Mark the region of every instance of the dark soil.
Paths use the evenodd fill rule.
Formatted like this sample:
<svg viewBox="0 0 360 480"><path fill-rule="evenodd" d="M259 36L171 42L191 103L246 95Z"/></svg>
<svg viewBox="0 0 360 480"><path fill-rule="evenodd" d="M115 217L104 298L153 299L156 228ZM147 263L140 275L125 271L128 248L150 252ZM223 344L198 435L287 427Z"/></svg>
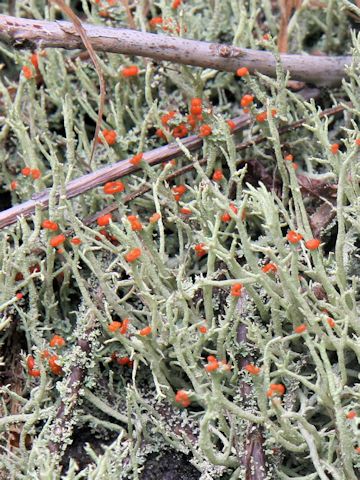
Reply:
<svg viewBox="0 0 360 480"><path fill-rule="evenodd" d="M145 467L141 475L141 480L198 480L200 476L200 472L195 467L190 464L186 455L177 453L174 450L168 451L160 456L157 456L150 459L145 463Z"/></svg>

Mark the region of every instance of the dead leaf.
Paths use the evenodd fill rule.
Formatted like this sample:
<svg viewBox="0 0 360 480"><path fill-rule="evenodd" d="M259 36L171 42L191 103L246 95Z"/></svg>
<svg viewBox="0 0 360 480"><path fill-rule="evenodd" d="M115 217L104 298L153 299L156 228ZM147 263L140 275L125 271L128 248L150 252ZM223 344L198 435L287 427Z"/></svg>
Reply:
<svg viewBox="0 0 360 480"><path fill-rule="evenodd" d="M321 234L324 229L333 219L336 215L336 209L333 205L324 202L310 217L310 224L311 228L314 238L321 238Z"/></svg>
<svg viewBox="0 0 360 480"><path fill-rule="evenodd" d="M16 430L10 430L9 433L9 441L10 447L15 448L19 448L20 446L20 432ZM27 450L30 450L32 446L32 438L29 434L25 434L25 446Z"/></svg>

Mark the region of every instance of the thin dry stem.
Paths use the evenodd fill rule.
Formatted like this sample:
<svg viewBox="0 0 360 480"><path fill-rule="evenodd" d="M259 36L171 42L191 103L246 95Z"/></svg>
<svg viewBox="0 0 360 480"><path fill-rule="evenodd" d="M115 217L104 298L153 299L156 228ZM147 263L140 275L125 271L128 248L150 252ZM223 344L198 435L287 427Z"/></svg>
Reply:
<svg viewBox="0 0 360 480"><path fill-rule="evenodd" d="M81 21L72 10L63 0L49 0L58 6L64 14L69 17L76 31L81 38L85 48L89 55L93 63L99 79L100 93L98 109L98 116L95 131L92 147L89 163L90 166L91 164L97 144L97 140L100 130L103 115L106 96L106 85L104 75L97 57L90 40L85 29L84 29Z"/></svg>

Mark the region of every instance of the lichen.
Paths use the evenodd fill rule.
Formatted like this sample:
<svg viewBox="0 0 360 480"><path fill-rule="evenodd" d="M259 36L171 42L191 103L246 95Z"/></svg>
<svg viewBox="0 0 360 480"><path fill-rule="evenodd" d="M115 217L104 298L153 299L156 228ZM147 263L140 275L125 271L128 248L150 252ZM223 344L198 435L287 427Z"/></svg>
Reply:
<svg viewBox="0 0 360 480"><path fill-rule="evenodd" d="M0 46L2 67L0 82L1 209L23 202L49 188L49 205L0 232L0 331L2 386L0 463L6 479L146 479L155 462L168 461L172 454L184 462L184 472L202 480L248 479L249 470L264 469L262 479L357 479L360 471L359 404L359 195L359 71L360 39L352 19L360 10L347 0L334 0L327 2L298 2L287 28L289 53L352 54L354 59L340 88L313 92L312 100L306 100L309 88L291 83L279 60L276 79L259 73L241 77L225 72L102 53L98 55L108 89L101 132L92 163L88 164L97 116L99 88L95 68L85 55L58 48L37 51L38 67L33 63L30 50ZM277 59L281 10L272 1L192 0L172 9L171 2L84 1L68 3L89 23L144 30L273 51ZM73 178L173 141L184 153L173 162L151 167L142 160L139 170L124 177L125 191L108 196L101 186L68 200L64 188ZM43 0L15 2L15 16L54 20L62 13ZM189 152L177 127L198 135L201 123L212 127L200 150ZM251 93L255 99L248 105L251 122L233 136L227 120L244 114L240 99ZM110 224L101 226L87 219L114 202ZM189 119L193 98L202 98L202 118ZM45 350L57 355L62 375L52 373ZM48 347L53 334L61 335L67 344L61 349ZM130 319L126 332L109 331L109 324ZM179 389L185 391L190 404L183 408L174 398ZM32 376L26 362L31 354L41 376ZM62 232L67 239L54 249L49 240ZM137 65L138 75L123 77L124 66ZM345 110L324 117L323 110L340 104ZM57 223L57 233L42 227L45 218ZM191 163L193 168L170 180L169 175ZM303 239L291 244L286 234L295 230ZM254 461L253 449L263 451L264 464ZM128 216L135 215L142 226L134 230ZM148 20L161 15L163 21L152 28ZM114 142L107 141L104 130L117 133ZM213 180L213 173L220 168L224 178ZM144 185L150 189L142 195L134 195ZM306 242L320 238L320 247ZM143 327L151 327L151 334L141 334ZM130 202L123 201L126 194L134 194ZM141 254L127 256L135 247ZM247 371L249 363L261 370Z"/></svg>

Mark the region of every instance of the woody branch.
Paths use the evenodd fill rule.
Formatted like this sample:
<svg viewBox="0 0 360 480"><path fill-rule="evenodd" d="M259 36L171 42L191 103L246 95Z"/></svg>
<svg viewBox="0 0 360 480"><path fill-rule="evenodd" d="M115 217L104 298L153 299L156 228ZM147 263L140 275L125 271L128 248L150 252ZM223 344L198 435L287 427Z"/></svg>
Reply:
<svg viewBox="0 0 360 480"><path fill-rule="evenodd" d="M66 198L69 199L77 196L105 183L125 176L135 171L139 170L139 167L134 167L131 163L129 158L104 167L95 171L82 176L71 181L66 185ZM18 217L22 216L26 217L34 213L36 205L45 208L48 204L50 191L47 189L34 195L30 200L14 206L0 213L0 229L17 221ZM177 157L183 154L182 150L177 143L170 143L170 144L160 147L148 152L144 153L143 160L153 166ZM203 142L202 138L196 135L191 135L181 142L191 151L198 150L201 146ZM233 133L239 130L249 123L250 119L248 115L244 115L241 117L234 118L235 126Z"/></svg>
<svg viewBox="0 0 360 480"><path fill-rule="evenodd" d="M83 27L94 49L98 51L148 57L156 61L164 61L195 66L223 71L235 72L239 67L246 66L250 72L256 71L274 77L276 73L276 59L271 52L253 50L222 44L212 43L126 29L96 26L84 23ZM0 15L0 40L14 47L31 49L60 47L68 50L77 49L85 49L82 40L70 22L55 22L18 18L4 15ZM284 68L289 71L292 79L315 84L319 86L337 86L345 76L345 66L351 63L351 56L340 56L336 57L326 56L296 55L282 54L281 59Z"/></svg>
<svg viewBox="0 0 360 480"><path fill-rule="evenodd" d="M105 167L85 175L71 181L66 185L66 198L69 199L77 196L105 183L125 176L139 169L139 167L134 167L130 162L130 158ZM20 216L27 217L34 213L36 206L40 206L45 209L49 202L49 194L50 190L47 189L34 196L29 200L0 212L0 229L15 223ZM155 149L144 154L143 158L148 164L153 166L177 157L183 154L182 150L177 143L172 143ZM195 134L182 140L183 145L191 151L198 150L202 145L203 139ZM247 113L241 116L233 119L235 126L232 133L239 131L250 123L250 117ZM236 146L237 150L242 150L267 140L265 136L260 135L249 141L244 142ZM294 129L301 127L304 123L306 119L301 119L291 124L286 125L278 132L282 134ZM334 115L343 111L344 106L337 106L320 112L320 118L330 115ZM96 220L99 215L109 212L117 208L117 204L113 204L102 212L90 217L85 223L89 224ZM127 202L147 192L149 188L145 186L127 196ZM194 166L189 164L168 177L171 179L183 173ZM199 161L205 163L206 159Z"/></svg>

